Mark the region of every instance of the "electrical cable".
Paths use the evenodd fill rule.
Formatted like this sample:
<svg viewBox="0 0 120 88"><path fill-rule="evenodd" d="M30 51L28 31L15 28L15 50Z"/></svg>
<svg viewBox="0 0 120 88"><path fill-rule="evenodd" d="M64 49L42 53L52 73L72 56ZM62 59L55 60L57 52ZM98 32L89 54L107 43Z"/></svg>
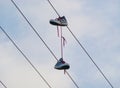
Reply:
<svg viewBox="0 0 120 88"><path fill-rule="evenodd" d="M13 0L11 0L11 1L16 8L20 13L26 21L36 34L39 38L44 44L46 47L57 61L58 61L57 57L55 55L45 42L39 34L35 29L33 26L26 17L16 4ZM77 88L79 88L77 84L76 82L75 84L75 82L72 77L73 76L69 76L71 75L66 71L68 76L75 85ZM59 14L58 13L58 15L59 15Z"/></svg>
<svg viewBox="0 0 120 88"><path fill-rule="evenodd" d="M80 42L75 35L67 25L67 28L77 42L80 46L90 59L94 65L95 65L98 70L108 83L111 87L112 88L114 88L112 84L105 75L99 67L95 62L88 52L83 46ZM60 18L60 15L53 5L50 0L47 0L48 2L56 13Z"/></svg>
<svg viewBox="0 0 120 88"><path fill-rule="evenodd" d="M37 69L28 58L23 52L16 44L7 33L0 25L0 28L2 31L8 38L13 44L17 49L23 56L32 67L43 80L48 86L50 88L52 88L45 78L41 75L41 74Z"/></svg>
<svg viewBox="0 0 120 88"><path fill-rule="evenodd" d="M51 0L47 0L53 9L60 18L60 15L53 5L50 1Z"/></svg>
<svg viewBox="0 0 120 88"><path fill-rule="evenodd" d="M48 46L39 34L35 29L33 26L26 17L16 4L13 0L11 0L11 1L20 13L23 17L33 30L35 33L37 35L47 48L57 61L58 61L57 57L55 55Z"/></svg>
<svg viewBox="0 0 120 88"><path fill-rule="evenodd" d="M0 80L0 82L4 88L7 88L5 84Z"/></svg>
<svg viewBox="0 0 120 88"><path fill-rule="evenodd" d="M90 59L92 62L96 67L105 79L111 87L112 88L114 88L110 81L108 79L102 71L99 66L98 66L90 55L80 42L73 33L67 25L67 27L68 29L75 39L79 44L84 51Z"/></svg>

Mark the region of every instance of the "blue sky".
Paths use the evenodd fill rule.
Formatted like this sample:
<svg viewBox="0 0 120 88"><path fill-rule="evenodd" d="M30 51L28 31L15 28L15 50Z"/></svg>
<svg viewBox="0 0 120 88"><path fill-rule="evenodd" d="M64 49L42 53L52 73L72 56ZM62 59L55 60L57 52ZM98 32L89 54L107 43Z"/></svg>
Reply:
<svg viewBox="0 0 120 88"><path fill-rule="evenodd" d="M110 81L113 84L114 88L120 88L120 69L119 71L120 63L120 22L120 0L99 0L101 1L95 0L52 0L52 2L61 15L65 15L68 21L69 26L73 32L83 45ZM39 71L45 78L50 84L54 88L76 88L72 82L64 72L53 69L56 61L44 45L39 39L24 19L19 13L10 0L0 0L0 26L2 26L24 53L31 61ZM23 57L8 39L0 29L0 79L6 84L8 88L47 88L47 85L43 81L36 73ZM67 41L67 43L64 49L64 60L70 64L71 66L70 70L68 71L74 79L80 88L111 88L93 64L88 57L79 46L67 29L64 26L63 34ZM49 24L49 20L57 17L57 16L48 3L47 0L14 0L17 4L31 23L34 26L41 36L56 55L59 60L60 56L60 40L57 35L56 27ZM1 84L0 88L3 88Z"/></svg>

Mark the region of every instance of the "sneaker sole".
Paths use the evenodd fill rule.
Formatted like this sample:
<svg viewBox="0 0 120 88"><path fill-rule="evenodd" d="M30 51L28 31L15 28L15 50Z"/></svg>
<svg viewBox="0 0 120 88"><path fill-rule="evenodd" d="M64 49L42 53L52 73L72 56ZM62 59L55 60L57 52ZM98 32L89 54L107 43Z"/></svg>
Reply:
<svg viewBox="0 0 120 88"><path fill-rule="evenodd" d="M69 64L68 66L64 66L60 68L56 68L54 69L62 70L66 70L70 68Z"/></svg>

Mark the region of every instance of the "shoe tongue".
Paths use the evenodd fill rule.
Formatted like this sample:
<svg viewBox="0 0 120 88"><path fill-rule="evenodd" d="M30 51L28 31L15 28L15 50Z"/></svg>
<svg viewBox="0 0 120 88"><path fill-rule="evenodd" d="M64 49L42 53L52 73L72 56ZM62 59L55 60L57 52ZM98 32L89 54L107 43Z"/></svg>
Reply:
<svg viewBox="0 0 120 88"><path fill-rule="evenodd" d="M60 58L59 61L63 61L63 58Z"/></svg>
<svg viewBox="0 0 120 88"><path fill-rule="evenodd" d="M63 58L60 58L59 62L65 63L65 61L63 61Z"/></svg>

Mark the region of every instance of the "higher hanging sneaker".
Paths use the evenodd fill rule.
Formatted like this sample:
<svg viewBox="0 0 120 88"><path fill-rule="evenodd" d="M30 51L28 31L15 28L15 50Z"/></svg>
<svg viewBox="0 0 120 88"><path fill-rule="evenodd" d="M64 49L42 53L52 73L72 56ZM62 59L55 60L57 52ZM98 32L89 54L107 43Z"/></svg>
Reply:
<svg viewBox="0 0 120 88"><path fill-rule="evenodd" d="M66 19L65 16L60 17L55 19L51 19L50 22L50 24L57 26L67 26L68 24Z"/></svg>
<svg viewBox="0 0 120 88"><path fill-rule="evenodd" d="M66 70L70 68L69 64L62 60L64 59L60 58L56 64L55 67L55 69L62 70Z"/></svg>

